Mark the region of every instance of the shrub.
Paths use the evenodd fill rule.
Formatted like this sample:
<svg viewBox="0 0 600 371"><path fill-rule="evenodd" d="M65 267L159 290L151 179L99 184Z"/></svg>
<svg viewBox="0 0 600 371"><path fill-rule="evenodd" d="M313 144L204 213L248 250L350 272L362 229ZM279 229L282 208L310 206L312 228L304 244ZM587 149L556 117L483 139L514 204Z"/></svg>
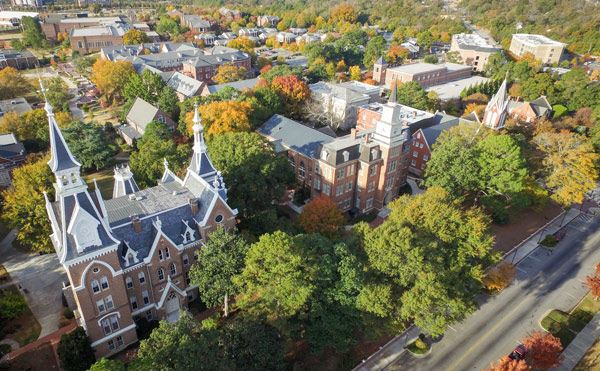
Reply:
<svg viewBox="0 0 600 371"><path fill-rule="evenodd" d="M57 352L60 360L61 366L65 371L74 371L87 370L95 361L95 357L93 349L91 347L91 342L89 338L82 327L78 327L71 332L62 336L58 344Z"/></svg>
<svg viewBox="0 0 600 371"><path fill-rule="evenodd" d="M558 241L555 236L551 235L547 235L541 242L541 245L548 247L553 247L557 245Z"/></svg>
<svg viewBox="0 0 600 371"><path fill-rule="evenodd" d="M564 116L566 113L567 115L568 110L565 106L561 105L555 105L552 107L554 112L553 116L553 120L554 119Z"/></svg>
<svg viewBox="0 0 600 371"><path fill-rule="evenodd" d="M419 338L415 341L415 345L418 349L422 349L424 350L428 349L428 346L426 342Z"/></svg>
<svg viewBox="0 0 600 371"><path fill-rule="evenodd" d="M72 319L74 318L74 314L73 311L68 308L63 312L64 317L68 319Z"/></svg>
<svg viewBox="0 0 600 371"><path fill-rule="evenodd" d="M10 291L2 290L2 298L0 298L0 319L6 320L13 319L17 317L27 308L27 304L23 296L19 293L14 293Z"/></svg>

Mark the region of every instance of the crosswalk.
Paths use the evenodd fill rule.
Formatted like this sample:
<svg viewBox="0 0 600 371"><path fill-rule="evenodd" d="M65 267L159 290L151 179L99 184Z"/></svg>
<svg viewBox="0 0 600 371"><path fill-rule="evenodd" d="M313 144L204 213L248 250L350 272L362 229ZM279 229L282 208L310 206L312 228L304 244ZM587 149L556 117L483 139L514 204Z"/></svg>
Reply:
<svg viewBox="0 0 600 371"><path fill-rule="evenodd" d="M581 213L574 219L580 221L587 223L590 223L594 217L584 213Z"/></svg>

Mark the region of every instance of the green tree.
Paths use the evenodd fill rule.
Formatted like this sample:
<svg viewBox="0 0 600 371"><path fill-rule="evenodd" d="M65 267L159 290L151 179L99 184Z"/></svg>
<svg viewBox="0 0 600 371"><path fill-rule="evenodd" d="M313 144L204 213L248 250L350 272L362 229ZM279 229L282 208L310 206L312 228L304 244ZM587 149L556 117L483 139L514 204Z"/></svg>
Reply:
<svg viewBox="0 0 600 371"><path fill-rule="evenodd" d="M160 109L168 115L175 121L177 121L179 113L179 105L178 107L179 100L173 88L169 86L165 86L158 95L157 100L157 104Z"/></svg>
<svg viewBox="0 0 600 371"><path fill-rule="evenodd" d="M180 30L179 26L174 19L166 15L161 16L156 28L156 32L161 33L159 34L164 34L168 33L171 37L176 36L180 34Z"/></svg>
<svg viewBox="0 0 600 371"><path fill-rule="evenodd" d="M20 292L16 293L6 290L1 290L2 297L0 297L0 321L10 320L18 317L24 310L28 308L27 303L24 297Z"/></svg>
<svg viewBox="0 0 600 371"><path fill-rule="evenodd" d="M125 371L125 367L123 363L118 360L111 360L104 358L103 358L99 361L98 361L92 365L88 371Z"/></svg>
<svg viewBox="0 0 600 371"><path fill-rule="evenodd" d="M220 343L223 344L223 357L228 369L235 370L262 371L272 371L283 370L285 366L282 340L276 328L269 325L257 318L242 315L238 315L235 319L226 323L223 328L220 335Z"/></svg>
<svg viewBox="0 0 600 371"><path fill-rule="evenodd" d="M48 192L48 196L51 201L54 193L53 182L53 175L46 163L47 157L13 170L13 187L7 189L2 192L4 203L2 214L3 221L11 228L18 229L17 240L32 246L33 251L50 252L54 250L49 237L52 233L45 206L43 191Z"/></svg>
<svg viewBox="0 0 600 371"><path fill-rule="evenodd" d="M417 44L422 47L426 49L429 49L433 44L436 41L434 37L430 31L427 30L422 32L417 35Z"/></svg>
<svg viewBox="0 0 600 371"><path fill-rule="evenodd" d="M31 47L35 49L39 49L43 47L46 43L44 36L42 32L41 27L38 20L34 18L25 16L21 20L21 24L24 30L22 33L22 43L26 46Z"/></svg>
<svg viewBox="0 0 600 371"><path fill-rule="evenodd" d="M376 286L365 286L365 291L372 287L379 287L378 293L370 296L378 299L373 303L388 306L382 299L388 298L394 308L386 315L392 321L412 319L417 326L434 336L442 335L447 325L463 319L475 310L477 303L471 290L483 275L483 268L499 258L492 250L493 238L488 231L488 222L478 209L465 209L442 188L432 187L424 194L416 196L403 196L388 205L392 211L387 221L379 227L365 232L364 249L368 256L371 274ZM371 311L384 313L361 300Z"/></svg>
<svg viewBox="0 0 600 371"><path fill-rule="evenodd" d="M397 91L397 95L398 103L422 110L427 110L429 102L428 100L427 93L420 85L418 82L413 81L409 81L399 86Z"/></svg>
<svg viewBox="0 0 600 371"><path fill-rule="evenodd" d="M95 361L95 357L94 352L91 346L91 342L85 331L82 327L79 326L69 333L63 334L58 344L57 351L61 366L66 371L75 371L88 370Z"/></svg>
<svg viewBox="0 0 600 371"><path fill-rule="evenodd" d="M110 144L104 132L103 127L93 122L87 123L80 121L76 121L61 130L72 153L80 162L85 170L93 168L97 170L102 169L109 165L113 152L110 147Z"/></svg>
<svg viewBox="0 0 600 371"><path fill-rule="evenodd" d="M14 39L10 41L10 45L12 49L19 51L23 51L25 48L24 46L19 39Z"/></svg>
<svg viewBox="0 0 600 371"><path fill-rule="evenodd" d="M208 152L216 168L222 171L224 179L227 185L230 205L239 210L242 218L242 227L250 227L259 233L274 227L262 219L265 213L274 208L273 203L281 198L288 186L294 179L294 174L286 158L278 155L274 151L273 146L256 133L238 132L240 133L227 133L214 137L208 144Z"/></svg>
<svg viewBox="0 0 600 371"><path fill-rule="evenodd" d="M369 70L371 70L376 59L384 55L387 48L386 40L381 36L375 36L368 42L365 48L363 62L364 66Z"/></svg>
<svg viewBox="0 0 600 371"><path fill-rule="evenodd" d="M48 101L55 109L68 112L68 101L73 98L73 95L69 93L69 87L63 79L59 77L55 77L44 80L44 86L47 90L45 95Z"/></svg>
<svg viewBox="0 0 600 371"><path fill-rule="evenodd" d="M138 363L144 370L185 371L211 371L219 369L218 346L218 335L215 330L201 328L200 324L190 315L182 311L177 321L173 323L166 321L160 321L159 327L153 330L148 339L142 340L137 355Z"/></svg>
<svg viewBox="0 0 600 371"><path fill-rule="evenodd" d="M207 306L212 307L223 304L225 316L229 315L229 301L236 293L237 287L232 281L232 277L240 273L244 266L244 260L248 247L247 243L241 236L237 236L220 228L209 234L208 240L203 248L199 250L199 260L200 264L194 264L190 270L190 277L193 285L200 287L200 298Z"/></svg>
<svg viewBox="0 0 600 371"><path fill-rule="evenodd" d="M426 63L437 64L439 61L436 55L430 54L431 55L426 55L424 58L424 62Z"/></svg>
<svg viewBox="0 0 600 371"><path fill-rule="evenodd" d="M252 244L246 256L245 267L242 273L234 278L235 282L241 286L241 293L238 297L238 303L241 308L246 309L251 313L267 315L281 325L281 322L298 313L308 301L314 289L314 284L311 278L311 270L306 259L292 237L279 230L271 234L263 234L257 243Z"/></svg>
<svg viewBox="0 0 600 371"><path fill-rule="evenodd" d="M246 98L251 105L252 111L250 115L250 119L254 128L262 124L272 116L277 113L281 113L283 109L283 101L279 95L269 87L256 87L251 94L251 96Z"/></svg>
<svg viewBox="0 0 600 371"><path fill-rule="evenodd" d="M300 67L296 67L285 64L286 65L278 65L272 68L268 71L260 76L265 79L270 83L272 82L274 78L279 77L293 75L299 78L303 77L302 76L302 70Z"/></svg>

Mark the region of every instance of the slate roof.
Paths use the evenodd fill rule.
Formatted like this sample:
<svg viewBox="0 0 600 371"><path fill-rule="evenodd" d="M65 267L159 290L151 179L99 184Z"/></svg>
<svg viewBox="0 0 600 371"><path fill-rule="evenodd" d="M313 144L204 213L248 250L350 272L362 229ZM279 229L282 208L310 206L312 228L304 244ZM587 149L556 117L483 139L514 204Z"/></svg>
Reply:
<svg viewBox="0 0 600 371"><path fill-rule="evenodd" d="M422 132L430 148L432 145L443 131L451 128L458 125L460 123L460 119L457 117L449 115L442 113L436 113L434 120L434 125L430 127L422 129Z"/></svg>
<svg viewBox="0 0 600 371"><path fill-rule="evenodd" d="M328 95L333 97L344 101L348 103L355 102L367 99L367 103L369 99L369 95L357 92L353 89L345 85L336 84L332 84L325 82L321 81L313 84L310 84L309 87L313 93L319 94Z"/></svg>
<svg viewBox="0 0 600 371"><path fill-rule="evenodd" d="M211 85L207 86L208 93L213 94L218 92L224 88L229 86L241 91L245 89L253 89L259 81L261 79L257 77L257 78L248 79L239 81L221 84L215 85Z"/></svg>
<svg viewBox="0 0 600 371"><path fill-rule="evenodd" d="M321 144L333 141L335 138L300 123L277 114L268 120L257 130L259 134L269 137L275 144L277 152L281 152L287 148L303 154L308 157L312 157Z"/></svg>
<svg viewBox="0 0 600 371"><path fill-rule="evenodd" d="M55 173L62 170L73 168L80 168L81 165L72 154L68 148L66 142L59 129L52 112L52 108L49 103L46 102L45 108L49 115L49 133L51 148L51 157L48 163L51 170Z"/></svg>
<svg viewBox="0 0 600 371"><path fill-rule="evenodd" d="M158 108L147 102L140 97L136 97L135 101L130 108L126 116L127 121L130 121L134 123L140 128L145 129L148 123L152 121L158 112Z"/></svg>
<svg viewBox="0 0 600 371"><path fill-rule="evenodd" d="M15 138L14 134L10 133L0 135L0 157L9 159L16 156L24 155L26 154L24 145Z"/></svg>
<svg viewBox="0 0 600 371"><path fill-rule="evenodd" d="M177 92L189 98L195 95L202 86L203 82L197 80L187 76L179 72L174 72L171 76L169 80L167 81L167 85L173 88Z"/></svg>

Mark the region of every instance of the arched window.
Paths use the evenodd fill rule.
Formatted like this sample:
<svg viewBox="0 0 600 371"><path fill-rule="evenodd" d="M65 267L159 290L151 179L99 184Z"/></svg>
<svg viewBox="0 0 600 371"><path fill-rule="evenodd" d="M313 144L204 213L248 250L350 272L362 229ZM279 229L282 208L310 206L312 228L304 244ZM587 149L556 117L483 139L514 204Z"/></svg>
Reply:
<svg viewBox="0 0 600 371"><path fill-rule="evenodd" d="M295 169L295 161L293 157L288 158L290 159L290 163L293 169L294 167Z"/></svg>
<svg viewBox="0 0 600 371"><path fill-rule="evenodd" d="M187 254L186 254L184 255L183 256L183 265L185 266L189 265L189 258Z"/></svg>
<svg viewBox="0 0 600 371"><path fill-rule="evenodd" d="M299 165L299 176L303 178L305 177L305 165L303 161L301 161Z"/></svg>
<svg viewBox="0 0 600 371"><path fill-rule="evenodd" d="M102 276L100 282L101 282L101 286L102 290L107 290L109 287L108 281L106 276Z"/></svg>
<svg viewBox="0 0 600 371"><path fill-rule="evenodd" d="M171 276L175 276L176 274L176 267L174 263L171 263L169 266Z"/></svg>
<svg viewBox="0 0 600 371"><path fill-rule="evenodd" d="M92 286L93 293L97 293L100 292L100 288L99 284L97 280L92 280L91 284Z"/></svg>
<svg viewBox="0 0 600 371"><path fill-rule="evenodd" d="M164 270L161 268L159 268L157 272L159 281L163 281L164 279Z"/></svg>
<svg viewBox="0 0 600 371"><path fill-rule="evenodd" d="M138 275L139 280L140 284L144 284L145 282L145 276L144 272L140 272Z"/></svg>
<svg viewBox="0 0 600 371"><path fill-rule="evenodd" d="M131 277L126 277L126 287L129 289L133 288L133 279L132 281Z"/></svg>

